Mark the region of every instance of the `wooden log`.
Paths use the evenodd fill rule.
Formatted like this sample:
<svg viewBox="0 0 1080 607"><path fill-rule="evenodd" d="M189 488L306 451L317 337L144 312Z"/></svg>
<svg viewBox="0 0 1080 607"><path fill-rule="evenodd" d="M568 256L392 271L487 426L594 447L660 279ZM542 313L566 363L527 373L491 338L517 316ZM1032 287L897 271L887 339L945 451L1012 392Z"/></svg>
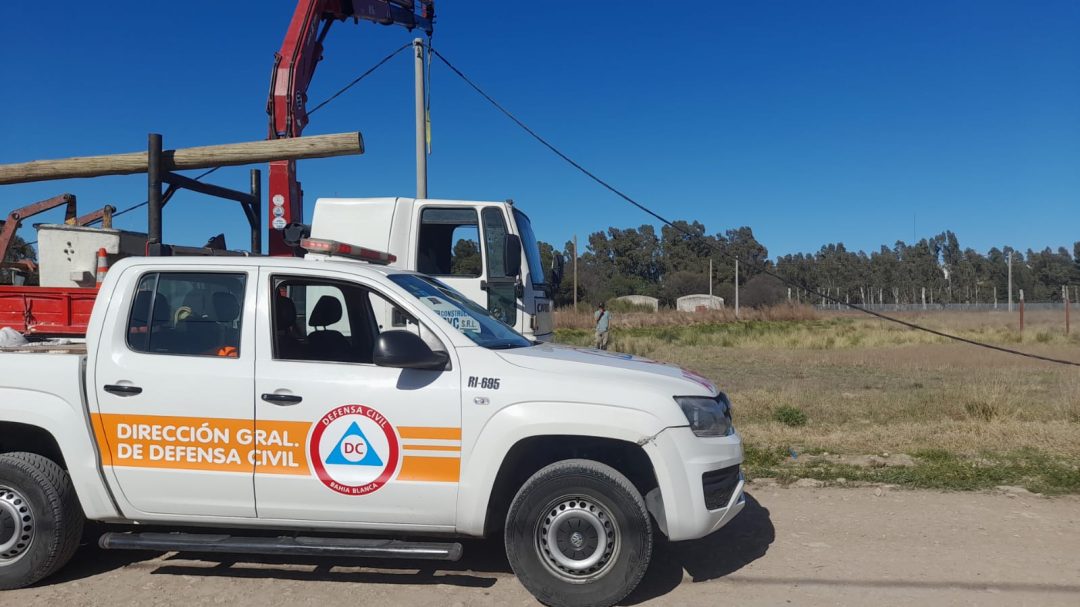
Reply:
<svg viewBox="0 0 1080 607"><path fill-rule="evenodd" d="M320 135L188 148L163 151L162 170L170 171L253 164L279 160L294 160L362 154L364 150L362 135L358 132ZM34 161L23 163L0 165L0 185L62 179L147 173L148 152L132 153Z"/></svg>

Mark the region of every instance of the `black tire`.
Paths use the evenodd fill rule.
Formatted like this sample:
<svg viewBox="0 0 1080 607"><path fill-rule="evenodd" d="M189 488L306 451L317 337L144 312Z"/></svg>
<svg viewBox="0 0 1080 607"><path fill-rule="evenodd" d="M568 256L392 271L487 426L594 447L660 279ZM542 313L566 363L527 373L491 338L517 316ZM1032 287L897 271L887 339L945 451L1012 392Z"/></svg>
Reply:
<svg viewBox="0 0 1080 607"><path fill-rule="evenodd" d="M19 452L0 455L0 547L6 547L0 554L0 590L25 587L51 575L68 562L78 548L84 525L84 517L68 474L56 463L40 455Z"/></svg>
<svg viewBox="0 0 1080 607"><path fill-rule="evenodd" d="M610 606L625 598L641 581L651 559L653 540L651 521L642 496L625 476L609 466L591 460L575 459L554 463L535 473L519 490L508 511L504 538L507 557L518 579L542 603L554 607ZM602 555L595 564L585 567L598 553ZM607 532L604 540L599 537L600 528Z"/></svg>

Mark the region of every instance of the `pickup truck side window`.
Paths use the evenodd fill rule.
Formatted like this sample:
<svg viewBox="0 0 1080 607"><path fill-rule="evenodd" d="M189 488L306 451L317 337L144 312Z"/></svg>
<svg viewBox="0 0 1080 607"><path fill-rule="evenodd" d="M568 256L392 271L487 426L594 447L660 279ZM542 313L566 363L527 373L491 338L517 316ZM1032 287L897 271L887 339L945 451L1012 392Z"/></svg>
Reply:
<svg viewBox="0 0 1080 607"><path fill-rule="evenodd" d="M274 359L285 360L359 363L372 364L372 354L378 331L367 290L357 285L324 279L301 277L275 277L273 281L272 313L274 325Z"/></svg>
<svg viewBox="0 0 1080 607"><path fill-rule="evenodd" d="M455 276L480 277L482 268L478 218L475 209L429 208L422 210L418 242L418 270L423 273L438 276Z"/></svg>
<svg viewBox="0 0 1080 607"><path fill-rule="evenodd" d="M241 313L243 305L246 274L208 272L156 272L142 275L134 297L127 328L127 343L133 351L157 354L238 358L240 354Z"/></svg>

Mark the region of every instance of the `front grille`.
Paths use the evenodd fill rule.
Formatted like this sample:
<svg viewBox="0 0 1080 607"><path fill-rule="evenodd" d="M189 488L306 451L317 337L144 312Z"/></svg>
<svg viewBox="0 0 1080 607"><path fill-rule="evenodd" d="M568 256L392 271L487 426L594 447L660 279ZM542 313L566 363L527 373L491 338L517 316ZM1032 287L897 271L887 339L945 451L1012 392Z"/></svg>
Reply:
<svg viewBox="0 0 1080 607"><path fill-rule="evenodd" d="M705 505L708 510L713 510L726 507L740 479L740 467L736 465L731 467L703 473L702 479Z"/></svg>

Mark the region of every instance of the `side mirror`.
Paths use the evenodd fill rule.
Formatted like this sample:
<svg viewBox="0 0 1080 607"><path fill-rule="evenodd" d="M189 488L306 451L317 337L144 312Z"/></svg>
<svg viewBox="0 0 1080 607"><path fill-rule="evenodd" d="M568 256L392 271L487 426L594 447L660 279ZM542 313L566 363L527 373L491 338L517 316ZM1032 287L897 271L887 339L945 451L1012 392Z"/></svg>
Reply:
<svg viewBox="0 0 1080 607"><path fill-rule="evenodd" d="M445 352L435 352L418 336L411 332L403 330L390 330L380 334L373 351L373 362L378 366L409 369L434 370L440 371L445 369L449 360L449 355Z"/></svg>
<svg viewBox="0 0 1080 607"><path fill-rule="evenodd" d="M521 267L522 245L519 236L512 234L507 234L505 238L504 251L504 266L507 277L518 277L521 273Z"/></svg>

